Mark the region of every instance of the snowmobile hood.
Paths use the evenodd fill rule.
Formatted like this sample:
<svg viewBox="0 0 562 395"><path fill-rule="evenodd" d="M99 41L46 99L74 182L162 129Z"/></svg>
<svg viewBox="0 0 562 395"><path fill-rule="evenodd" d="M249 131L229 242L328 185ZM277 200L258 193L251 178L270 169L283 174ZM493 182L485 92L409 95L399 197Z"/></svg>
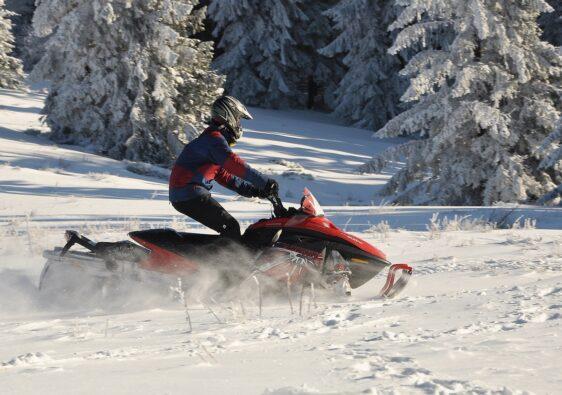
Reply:
<svg viewBox="0 0 562 395"><path fill-rule="evenodd" d="M326 218L303 215L297 215L289 218L276 218L269 220L264 220L250 226L249 229L253 230L263 228L274 228L304 230L320 233L332 239L337 239L351 245L372 256L386 261L386 255L381 251L369 243L361 239L343 231Z"/></svg>

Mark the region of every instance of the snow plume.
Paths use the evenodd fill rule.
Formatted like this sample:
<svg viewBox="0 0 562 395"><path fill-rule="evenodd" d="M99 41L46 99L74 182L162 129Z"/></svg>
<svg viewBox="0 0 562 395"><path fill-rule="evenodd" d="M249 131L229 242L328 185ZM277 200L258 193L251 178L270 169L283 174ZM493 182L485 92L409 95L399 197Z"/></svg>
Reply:
<svg viewBox="0 0 562 395"><path fill-rule="evenodd" d="M381 137L391 137L406 134L420 134L424 142L408 149L415 155L403 157L406 166L392 178L387 186L387 192L398 196L397 201L405 203L472 205L491 204L495 202L533 202L555 187L559 177L543 167L550 159L540 159L541 144L553 130L562 109L559 98L561 86L562 57L556 48L541 40L536 20L540 13L552 10L543 0L531 2L501 2L485 0L457 1L411 2L390 27L400 31L391 50L393 54L419 46L429 46L414 56L401 73L410 77L410 86L402 97L402 101L414 103L411 108L388 122L377 134ZM450 44L443 46L432 45L426 39L429 30L453 28L454 38ZM383 163L387 152L380 161L376 158L370 163Z"/></svg>
<svg viewBox="0 0 562 395"><path fill-rule="evenodd" d="M223 78L209 68L213 55L211 43L198 41L189 37L201 30L205 9L194 10L198 0L173 0L158 2L147 0L40 0L33 21L36 36L49 37L46 46L46 52L31 74L37 79L51 80L51 87L44 111L54 139L58 141L92 146L98 151L114 158L163 164L169 164L187 140L194 138L205 123L210 105L214 99L222 93Z"/></svg>
<svg viewBox="0 0 562 395"><path fill-rule="evenodd" d="M0 314L8 316L21 316L52 312L71 311L90 311L94 310L113 311L126 311L141 310L152 307L175 306L172 300L168 298L167 288L159 289L137 282L125 280L119 283L109 281L105 283L98 278L86 276L81 270L69 265L65 267L50 267L51 274L40 290L39 286L40 270L45 262L41 256L2 256L3 264L11 266L0 271Z"/></svg>
<svg viewBox="0 0 562 395"><path fill-rule="evenodd" d="M195 260L200 264L200 268L197 274L185 277L181 280L184 286L185 296L190 303L197 303L214 300L217 301L233 298L237 298L236 294L241 290L238 285L249 277L254 258L250 251L235 243L229 245L218 248L214 248L214 252L209 253L211 248L205 248L198 257L196 254Z"/></svg>
<svg viewBox="0 0 562 395"><path fill-rule="evenodd" d="M46 259L34 253L26 254L3 254L1 259L3 266L0 270L0 314L12 315L21 315L65 311L135 311L158 307L180 308L180 302L191 308L198 306L211 307L217 303L233 301L246 305L248 308L257 304L258 296L255 283L249 280L254 257L248 250L234 243L213 253L206 249L192 258L200 264L199 272L181 276L137 269L132 273L126 263L121 270L111 272L103 261L84 260L83 267L79 267L78 263L70 260L58 261L52 258Z"/></svg>
<svg viewBox="0 0 562 395"><path fill-rule="evenodd" d="M19 88L22 86L23 74L23 68L20 60L10 56L10 54L14 48L14 38L12 32L12 24L9 18L13 13L6 11L5 7L4 0L0 0L0 88Z"/></svg>
<svg viewBox="0 0 562 395"><path fill-rule="evenodd" d="M42 302L35 281L34 277L22 270L12 269L4 269L0 271L0 314L4 315L23 314L39 310Z"/></svg>

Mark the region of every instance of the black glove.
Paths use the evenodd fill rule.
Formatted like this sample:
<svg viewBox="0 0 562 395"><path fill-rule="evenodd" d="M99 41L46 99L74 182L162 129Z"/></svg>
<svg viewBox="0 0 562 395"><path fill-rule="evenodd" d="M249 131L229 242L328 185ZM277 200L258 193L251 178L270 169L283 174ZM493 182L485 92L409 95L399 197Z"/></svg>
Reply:
<svg viewBox="0 0 562 395"><path fill-rule="evenodd" d="M266 182L266 186L260 191L260 193L259 197L265 199L271 196L277 196L279 192L279 185L276 180L270 179Z"/></svg>
<svg viewBox="0 0 562 395"><path fill-rule="evenodd" d="M243 191L245 192L243 193L238 192L243 196L248 198L259 197L261 196L261 194L260 190L252 186Z"/></svg>

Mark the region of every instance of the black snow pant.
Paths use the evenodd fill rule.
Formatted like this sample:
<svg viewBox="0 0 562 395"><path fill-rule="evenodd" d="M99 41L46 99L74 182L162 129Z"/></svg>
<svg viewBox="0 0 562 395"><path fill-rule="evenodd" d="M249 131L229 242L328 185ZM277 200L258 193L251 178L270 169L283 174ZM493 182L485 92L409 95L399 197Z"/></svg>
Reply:
<svg viewBox="0 0 562 395"><path fill-rule="evenodd" d="M172 202L173 207L178 211L183 214L218 232L223 236L238 242L241 242L241 233L240 226L237 220L230 215L209 193L195 198L181 202Z"/></svg>

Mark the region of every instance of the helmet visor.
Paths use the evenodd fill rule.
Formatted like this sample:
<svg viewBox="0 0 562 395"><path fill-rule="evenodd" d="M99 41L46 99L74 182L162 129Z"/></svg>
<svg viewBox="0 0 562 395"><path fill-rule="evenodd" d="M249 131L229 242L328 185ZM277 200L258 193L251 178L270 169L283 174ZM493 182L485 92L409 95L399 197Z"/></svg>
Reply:
<svg viewBox="0 0 562 395"><path fill-rule="evenodd" d="M249 112L245 106L240 103L238 107L239 113L241 118L251 120L253 119L253 117Z"/></svg>

